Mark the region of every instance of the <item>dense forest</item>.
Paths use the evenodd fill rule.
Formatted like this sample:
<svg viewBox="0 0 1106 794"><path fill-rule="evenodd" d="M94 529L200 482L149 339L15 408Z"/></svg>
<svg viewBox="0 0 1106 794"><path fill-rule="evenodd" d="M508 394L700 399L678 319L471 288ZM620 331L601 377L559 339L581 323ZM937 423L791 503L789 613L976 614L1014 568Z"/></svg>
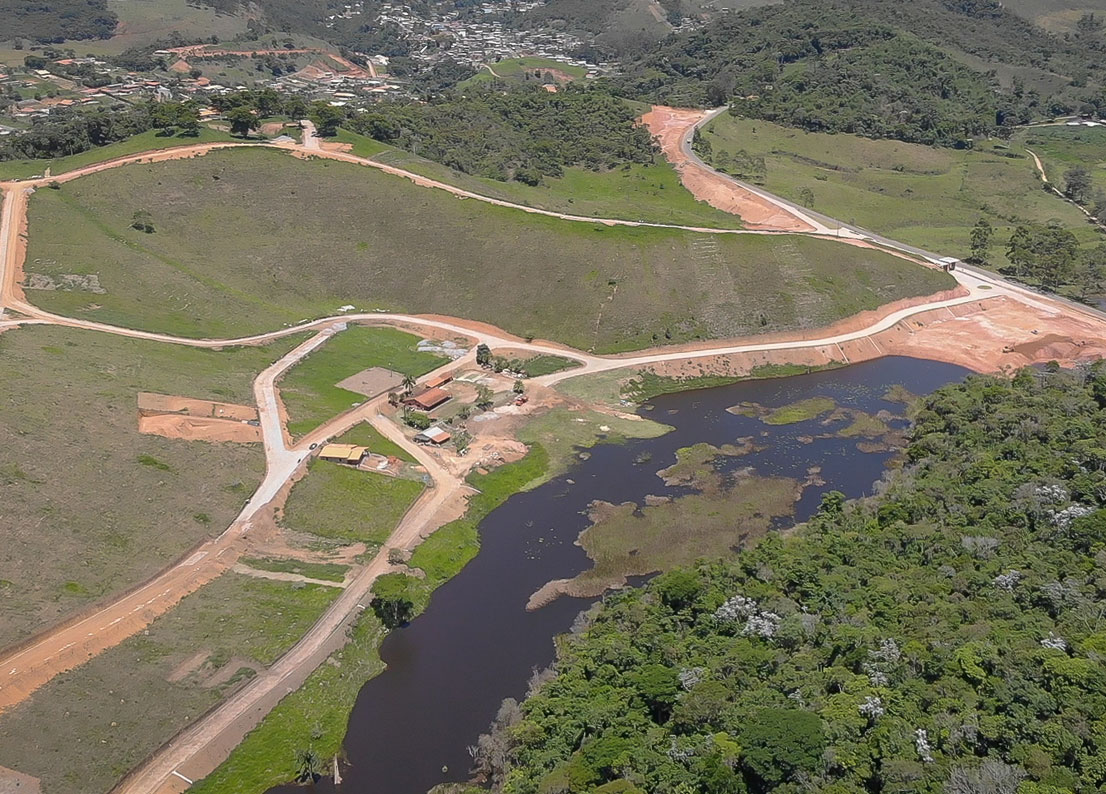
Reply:
<svg viewBox="0 0 1106 794"><path fill-rule="evenodd" d="M550 93L537 86L521 86L510 91L473 89L466 96L450 95L425 103L384 103L365 113L353 115L346 125L356 131L464 172L501 180L514 179L536 185L543 176L559 176L566 167L577 165L598 170L628 162L649 163L654 157L654 145L647 130L637 125L635 112L624 102L601 91L571 85L558 93Z"/></svg>
<svg viewBox="0 0 1106 794"><path fill-rule="evenodd" d="M0 39L24 38L41 43L57 43L69 39L109 38L113 33L117 22L116 16L108 9L106 0L46 0L39 2L27 2L23 0L0 0L0 18L4 24Z"/></svg>
<svg viewBox="0 0 1106 794"><path fill-rule="evenodd" d="M1106 508L1106 368L1098 364L1074 371L1025 369L1010 379L980 376L942 389L919 404L903 468L887 477L872 498L850 503L832 491L809 523L790 534L772 536L733 558L663 574L647 586L612 595L560 643L553 672L536 675L525 703L504 702L492 733L481 737L476 758L496 790L519 794L563 792L741 794L745 792L1048 794L1106 791Z"/></svg>
<svg viewBox="0 0 1106 794"><path fill-rule="evenodd" d="M908 3L879 0L790 0L785 4L727 14L696 30L674 35L626 62L624 73L611 79L612 87L621 95L671 104L718 105L737 98L736 113L779 121L812 130L838 131L958 146L972 136L1004 129L1039 116L1106 107L1100 67L1106 48L1101 25L1092 19L1081 25L1079 34L1061 39L1044 32L990 0L918 0ZM1044 97L1016 82L1002 89L996 75L964 64L971 57L982 63L1070 75L1070 84Z"/></svg>

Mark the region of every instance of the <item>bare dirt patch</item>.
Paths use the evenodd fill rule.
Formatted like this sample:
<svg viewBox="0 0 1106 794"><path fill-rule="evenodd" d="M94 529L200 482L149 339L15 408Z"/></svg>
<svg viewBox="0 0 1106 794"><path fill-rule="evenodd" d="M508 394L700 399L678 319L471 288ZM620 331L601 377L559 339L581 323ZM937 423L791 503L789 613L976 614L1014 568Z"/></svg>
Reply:
<svg viewBox="0 0 1106 794"><path fill-rule="evenodd" d="M214 442L256 443L262 441L261 428L256 423L258 419L257 409L249 406L143 392L138 395L139 418L138 423L139 432L177 439Z"/></svg>
<svg viewBox="0 0 1106 794"><path fill-rule="evenodd" d="M681 144L685 133L706 115L706 111L655 106L651 111L643 115L641 119L656 139L665 156L677 171L684 186L698 199L705 201L715 208L741 217L749 228L785 231L814 231L813 227L781 207L744 188L691 160L682 150Z"/></svg>
<svg viewBox="0 0 1106 794"><path fill-rule="evenodd" d="M247 443L258 443L262 441L261 427L241 421L207 418L173 414L151 416L139 416L138 427L140 433L161 436L167 438L194 441Z"/></svg>
<svg viewBox="0 0 1106 794"><path fill-rule="evenodd" d="M211 655L210 650L202 649L186 659L174 668L167 677L168 682L175 683L183 680L188 676L202 667Z"/></svg>
<svg viewBox="0 0 1106 794"><path fill-rule="evenodd" d="M41 787L38 779L4 767L0 767L0 794L41 794Z"/></svg>
<svg viewBox="0 0 1106 794"><path fill-rule="evenodd" d="M404 379L403 374L381 367L370 367L343 380L335 385L339 388L359 394L371 399L384 393L401 387Z"/></svg>
<svg viewBox="0 0 1106 794"><path fill-rule="evenodd" d="M175 396L165 395L141 391L138 395L138 406L140 414L149 416L168 413L197 417L250 421L259 419L257 407Z"/></svg>

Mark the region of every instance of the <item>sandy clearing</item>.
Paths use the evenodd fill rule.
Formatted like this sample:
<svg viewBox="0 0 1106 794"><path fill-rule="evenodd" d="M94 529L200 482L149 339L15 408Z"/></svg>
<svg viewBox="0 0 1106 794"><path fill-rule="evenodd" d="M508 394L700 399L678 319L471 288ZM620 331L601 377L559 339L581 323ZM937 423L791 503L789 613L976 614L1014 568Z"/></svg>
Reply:
<svg viewBox="0 0 1106 794"><path fill-rule="evenodd" d="M1001 295L975 302L927 311L913 316L877 333L861 338L804 349L759 351L648 365L648 369L662 375L684 378L706 375L746 376L757 366L776 364L794 364L813 367L844 363L856 363L888 355L903 355L951 363L979 372L994 372L1055 360L1067 366L1106 355L1106 325L1088 319L1032 311L1023 304Z"/></svg>
<svg viewBox="0 0 1106 794"><path fill-rule="evenodd" d="M153 415L161 413L173 413L199 417L250 421L259 419L257 407L147 392L140 392L137 397L139 412L144 415Z"/></svg>
<svg viewBox="0 0 1106 794"><path fill-rule="evenodd" d="M398 389L402 386L404 378L403 374L381 367L370 367L344 379L335 385L339 388L356 393L369 398L374 398L385 392Z"/></svg>
<svg viewBox="0 0 1106 794"><path fill-rule="evenodd" d="M715 208L741 217L750 229L798 232L813 232L815 228L779 206L750 191L722 178L718 173L702 167L687 157L682 148L683 139L688 131L707 116L707 111L655 106L641 119L653 135L666 158L679 173L682 183L697 199L705 201Z"/></svg>
<svg viewBox="0 0 1106 794"><path fill-rule="evenodd" d="M250 443L257 443L263 441L260 426L251 425L239 420L233 420L172 414L160 414L149 416L140 416L138 420L138 429L140 433L191 441Z"/></svg>

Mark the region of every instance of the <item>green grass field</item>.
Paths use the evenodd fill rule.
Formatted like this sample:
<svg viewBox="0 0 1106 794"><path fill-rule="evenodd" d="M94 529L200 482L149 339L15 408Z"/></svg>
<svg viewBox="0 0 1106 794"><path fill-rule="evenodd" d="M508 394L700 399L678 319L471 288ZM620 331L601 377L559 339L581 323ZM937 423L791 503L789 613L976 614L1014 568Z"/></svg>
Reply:
<svg viewBox="0 0 1106 794"><path fill-rule="evenodd" d="M167 136L152 130L115 143L70 156L48 160L22 160L0 161L0 179L20 179L45 175L47 167L54 176L86 166L146 151L205 143L239 140L227 133L201 126L199 134L194 136L178 135Z"/></svg>
<svg viewBox="0 0 1106 794"><path fill-rule="evenodd" d="M205 538L225 530L261 479L265 463L260 445L216 444L169 439L137 433L137 393L143 391L252 404L251 383L257 373L297 343L291 338L263 347L208 351L47 326L31 326L0 335L0 501L4 530L0 554L0 647L13 644L87 606L90 602L143 581Z"/></svg>
<svg viewBox="0 0 1106 794"><path fill-rule="evenodd" d="M403 374L418 377L446 363L447 359L437 355L417 351L418 337L395 329L355 326L336 335L302 361L286 372L279 383L280 394L289 415L288 430L295 437L300 437L329 419L364 401L364 395L338 388L335 384L369 367L382 367Z"/></svg>
<svg viewBox="0 0 1106 794"><path fill-rule="evenodd" d="M0 764L41 778L44 794L102 794L142 759L290 648L309 628L339 592L338 588L263 580L230 573L200 589L150 625L148 631L132 637L74 670L59 676L34 693L30 699L0 715Z"/></svg>
<svg viewBox="0 0 1106 794"><path fill-rule="evenodd" d="M300 161L272 151L246 149L209 154L201 159L129 166L94 174L54 190L38 191L30 203L28 273L97 275L104 293L29 290L29 300L53 312L133 327L190 335L229 336L267 330L310 317L333 314L343 304L408 312L432 312L492 322L522 336L544 337L605 352L636 349L653 344L819 326L889 301L949 288L952 278L879 252L801 237L725 236L569 222L463 200L358 166L328 161ZM156 233L148 234L129 228L135 210L149 210Z"/></svg>
<svg viewBox="0 0 1106 794"><path fill-rule="evenodd" d="M364 542L371 547L381 545L395 529L401 518L422 492L423 483L354 469L342 465L315 459L310 463L307 476L293 486L283 514L282 525L291 530L345 543Z"/></svg>
<svg viewBox="0 0 1106 794"><path fill-rule="evenodd" d="M850 136L808 133L764 122L738 119L724 114L710 124L702 136L712 145L712 164L724 168L738 150L766 158L765 189L802 204L805 190L812 191L814 208L850 224L856 224L898 240L952 256L967 256L970 228L981 218L987 218L996 229L992 263L1005 265L1003 250L1011 229L1019 223L1045 223L1054 219L1072 228L1084 243L1098 240L1077 210L1043 190L1032 163L1020 144L1020 136L1010 143L980 142L975 150L961 151Z"/></svg>

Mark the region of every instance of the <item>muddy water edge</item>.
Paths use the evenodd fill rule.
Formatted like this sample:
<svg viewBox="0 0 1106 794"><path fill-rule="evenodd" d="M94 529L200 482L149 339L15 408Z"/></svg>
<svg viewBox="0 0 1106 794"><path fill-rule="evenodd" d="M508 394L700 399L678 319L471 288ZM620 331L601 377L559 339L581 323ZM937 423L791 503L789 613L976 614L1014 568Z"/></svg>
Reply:
<svg viewBox="0 0 1106 794"><path fill-rule="evenodd" d="M348 725L341 787L324 778L313 790L354 794L423 794L438 783L467 780L471 759L467 749L486 730L503 698L523 699L530 674L554 660L553 637L569 630L576 616L595 600L562 597L535 611L525 611L527 599L547 581L571 577L592 566L576 539L588 527L587 506L596 500L645 504L645 496L679 497L688 493L687 487L665 485L657 471L676 462L676 450L704 442L718 447L752 437L757 451L715 461L720 471L752 468L760 476L808 480L812 467L820 469L814 483L804 488L784 526L809 519L827 490L840 490L850 498L868 495L894 453L869 439L839 433L859 416L883 416L883 424L895 430L906 427L904 404L886 397L894 385L918 396L965 377L969 371L949 364L891 356L832 371L663 395L643 405L641 414L675 428L659 438L595 446L568 473L532 491L514 495L480 524L481 552L459 574L436 591L427 610L408 626L389 634L380 650L388 669L362 687ZM766 423L770 410L825 397L844 410L784 424ZM269 794L295 794L305 789L291 785L271 789ZM726 410L741 404L759 406L743 413Z"/></svg>

